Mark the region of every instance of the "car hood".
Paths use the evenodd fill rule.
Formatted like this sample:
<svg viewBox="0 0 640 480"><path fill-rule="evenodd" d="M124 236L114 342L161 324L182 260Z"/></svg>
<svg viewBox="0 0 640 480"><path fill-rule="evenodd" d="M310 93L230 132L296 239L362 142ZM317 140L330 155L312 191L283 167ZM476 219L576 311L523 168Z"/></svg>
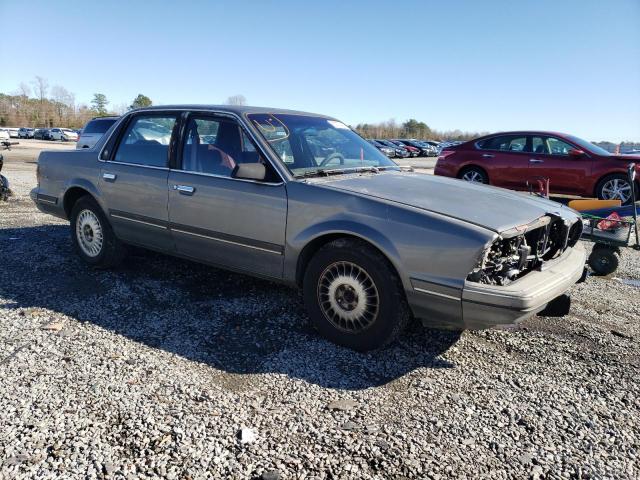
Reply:
<svg viewBox="0 0 640 480"><path fill-rule="evenodd" d="M425 210L481 226L498 233L530 223L550 212L563 217L577 217L574 212L562 204L531 195L479 184L474 184L455 179L418 173L407 172L388 171L386 172L332 177L313 180L309 182L328 188L355 193Z"/></svg>

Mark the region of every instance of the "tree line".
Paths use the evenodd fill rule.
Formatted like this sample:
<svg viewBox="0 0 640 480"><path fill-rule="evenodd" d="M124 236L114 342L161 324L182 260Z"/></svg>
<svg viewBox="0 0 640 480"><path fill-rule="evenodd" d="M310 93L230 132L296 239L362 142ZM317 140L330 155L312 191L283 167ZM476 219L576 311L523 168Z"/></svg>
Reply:
<svg viewBox="0 0 640 480"><path fill-rule="evenodd" d="M139 94L130 105L120 105L109 107L110 103L105 94L95 93L89 105L76 102L75 95L64 87L59 85L50 86L48 81L45 77L36 76L30 83L22 82L17 90L9 94L0 93L0 126L7 127L17 127L48 128L52 127L73 128L81 128L90 119L97 116L119 115L130 109L152 105L151 99L143 94Z"/></svg>
<svg viewBox="0 0 640 480"><path fill-rule="evenodd" d="M433 140L437 141L450 140L456 140L465 141L485 134L488 132L464 132L460 130L444 131L439 131L431 128L425 123L414 119L410 119L402 123L398 123L393 119L377 123L369 123L357 124L354 128L359 134L366 138L409 138L423 140Z"/></svg>
<svg viewBox="0 0 640 480"><path fill-rule="evenodd" d="M131 109L151 106L154 102L145 94L138 94L129 105L125 104L112 106L106 95L102 93L95 93L89 105L76 102L75 95L60 85L50 86L47 79L37 75L31 82L21 82L18 89L10 94L0 93L0 127L82 128L92 117L112 115L120 115ZM446 140L467 141L489 132L464 132L460 130L440 131L431 128L424 122L413 119L401 123L391 120L375 123L361 123L352 128L365 138L410 138L441 141ZM617 145L606 142L597 142L609 151L622 147L622 151L640 146L633 142L627 142ZM246 105L246 99L243 95L237 94L227 98L225 103L231 105Z"/></svg>
<svg viewBox="0 0 640 480"><path fill-rule="evenodd" d="M132 109L151 106L153 102L149 97L143 94L139 94L132 100L131 104L112 105L104 93L94 93L91 101L88 105L83 103L77 103L75 94L60 85L51 86L46 78L37 75L31 82L21 82L17 90L9 94L0 93L0 127L61 128L81 128L93 117L113 115L121 115ZM239 94L227 98L226 103L233 105L246 105L246 98Z"/></svg>

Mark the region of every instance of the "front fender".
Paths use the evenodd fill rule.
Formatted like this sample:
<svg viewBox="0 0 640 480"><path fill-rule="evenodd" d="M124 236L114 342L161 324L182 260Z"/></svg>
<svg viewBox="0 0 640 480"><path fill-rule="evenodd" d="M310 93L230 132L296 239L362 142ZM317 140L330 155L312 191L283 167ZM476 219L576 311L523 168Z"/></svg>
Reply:
<svg viewBox="0 0 640 480"><path fill-rule="evenodd" d="M371 244L383 253L393 265L396 270L400 273L400 255L392 241L379 230L363 223L347 219L330 219L310 225L288 240L285 247L285 267L284 275L285 279L295 281L299 256L305 247L321 237L340 235L356 237Z"/></svg>

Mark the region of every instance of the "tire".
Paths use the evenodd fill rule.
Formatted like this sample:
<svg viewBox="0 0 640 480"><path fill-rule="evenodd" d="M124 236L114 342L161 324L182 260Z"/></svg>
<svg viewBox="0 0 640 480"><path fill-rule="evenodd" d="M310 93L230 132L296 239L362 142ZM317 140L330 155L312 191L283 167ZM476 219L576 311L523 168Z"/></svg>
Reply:
<svg viewBox="0 0 640 480"><path fill-rule="evenodd" d="M596 197L601 200L612 199L620 199L623 205L630 204L631 202L631 185L626 175L622 174L613 174L605 177L599 181L596 187ZM638 188L636 184L636 195Z"/></svg>
<svg viewBox="0 0 640 480"><path fill-rule="evenodd" d="M96 268L111 268L121 263L126 254L126 248L115 235L111 226L98 203L91 196L87 195L77 200L73 207L71 215L71 237L73 246L80 257L88 264Z"/></svg>
<svg viewBox="0 0 640 480"><path fill-rule="evenodd" d="M462 169L458 174L458 178L472 183L476 183L489 184L489 179L487 174L482 168L474 166L470 166Z"/></svg>
<svg viewBox="0 0 640 480"><path fill-rule="evenodd" d="M385 346L396 339L409 323L411 316L401 282L392 266L384 256L363 241L348 239L338 239L324 246L313 256L306 269L303 281L303 294L305 306L313 326L322 336L334 343L359 351L369 351Z"/></svg>
<svg viewBox="0 0 640 480"><path fill-rule="evenodd" d="M593 249L588 259L588 263L589 265L596 275L605 276L615 272L619 264L619 256L614 249L603 245L596 244Z"/></svg>

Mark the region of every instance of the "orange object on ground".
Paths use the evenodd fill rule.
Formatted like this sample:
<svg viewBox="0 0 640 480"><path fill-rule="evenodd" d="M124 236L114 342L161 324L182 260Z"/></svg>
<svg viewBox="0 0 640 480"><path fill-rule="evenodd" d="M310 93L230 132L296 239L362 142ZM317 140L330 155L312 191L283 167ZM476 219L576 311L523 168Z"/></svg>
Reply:
<svg viewBox="0 0 640 480"><path fill-rule="evenodd" d="M607 208L617 207L621 206L621 200L609 200L587 199L580 199L578 200L571 200L568 204L569 207L574 209L578 211L584 211L600 209Z"/></svg>

